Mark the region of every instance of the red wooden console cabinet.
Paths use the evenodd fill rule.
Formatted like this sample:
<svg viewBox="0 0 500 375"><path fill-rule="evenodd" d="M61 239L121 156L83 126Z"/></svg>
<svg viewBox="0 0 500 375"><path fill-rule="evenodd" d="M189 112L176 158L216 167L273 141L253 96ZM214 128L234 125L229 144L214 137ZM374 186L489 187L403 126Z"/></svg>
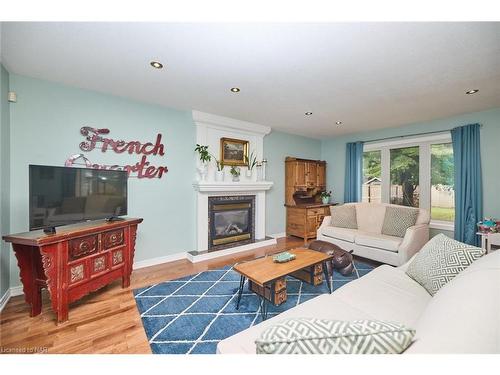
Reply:
<svg viewBox="0 0 500 375"><path fill-rule="evenodd" d="M57 315L57 322L63 322L68 320L68 304L98 289L119 278L122 278L122 288L130 286L130 277L132 270L137 226L144 220L140 218L128 218L121 221L108 222L100 220L58 227L55 234L47 235L40 230L4 236L5 242L11 242L17 259L26 302L31 306L31 317L41 314L41 289L47 286L53 309Z"/></svg>

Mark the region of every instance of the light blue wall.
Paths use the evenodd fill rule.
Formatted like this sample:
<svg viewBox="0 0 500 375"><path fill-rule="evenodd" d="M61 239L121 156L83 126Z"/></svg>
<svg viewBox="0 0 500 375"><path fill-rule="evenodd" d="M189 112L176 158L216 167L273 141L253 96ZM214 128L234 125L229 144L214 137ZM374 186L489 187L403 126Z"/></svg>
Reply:
<svg viewBox="0 0 500 375"><path fill-rule="evenodd" d="M266 234L276 234L285 232L285 209L284 205L285 197L285 157L288 156L318 160L321 158L321 141L319 140L274 131L264 138L264 155L268 162L266 170L266 179L274 182L273 188L269 191L266 201Z"/></svg>
<svg viewBox="0 0 500 375"><path fill-rule="evenodd" d="M166 165L170 170L163 179L129 179L129 216L143 217L144 221L139 227L135 259L137 261L170 255L177 252L193 250L195 243L195 195L191 184L194 177L194 159L195 129L190 113L142 103L17 75L10 75L10 88L18 94L18 102L11 106L11 208L10 223L12 232L28 231L28 164L37 164L61 166L70 155L80 153L78 145L83 139L79 132L83 125L110 129L110 137L116 139L147 141L154 141L157 133L162 133L165 150L165 157L147 156L152 165ZM119 154L94 150L86 154L91 161L106 164L134 164L141 158L137 155ZM17 265L11 258L11 286L19 285Z"/></svg>
<svg viewBox="0 0 500 375"><path fill-rule="evenodd" d="M9 182L10 154L10 144L9 140L10 136L10 114L9 110L10 106L7 99L7 94L9 90L9 75L6 69L0 63L0 237L9 233L10 229L9 217L10 209ZM10 250L8 245L0 240L0 298L4 295L10 285L10 272L9 268Z"/></svg>
<svg viewBox="0 0 500 375"><path fill-rule="evenodd" d="M140 180L133 178L129 180L129 216L139 216L145 219L139 227L135 260L140 261L195 249L195 196L192 184L195 175L194 164L195 127L190 112L179 111L67 86L18 75L10 75L10 89L17 92L18 103L11 105L10 121L11 125L10 144L10 208L10 233L28 231L28 164L62 165L69 156L81 152L77 146L83 139L78 130L85 125L101 128L110 128L110 138L129 140L153 141L157 133L162 133L166 152L164 157L147 156L153 165L168 165L169 171L164 179ZM268 159L267 178L275 183L268 196L266 214L268 234L285 232L284 190L284 160L287 155L319 160L321 153L321 141L278 132L273 132L264 138L264 155ZM93 150L85 155L93 162L105 164L133 164L139 160L138 155L118 154ZM19 285L17 264L11 256L10 265L10 286Z"/></svg>
<svg viewBox="0 0 500 375"><path fill-rule="evenodd" d="M334 200L342 203L343 197L345 166L345 143L353 141L367 141L381 138L406 135L431 131L448 130L454 127L475 123L479 123L483 125L481 132L482 163L484 198L484 216L500 217L500 201L499 197L500 185L500 168L499 164L500 146L500 108L486 111L478 112L422 123L417 123L400 127L356 134L324 140L322 142L322 159L327 160L327 178L328 184L334 191Z"/></svg>

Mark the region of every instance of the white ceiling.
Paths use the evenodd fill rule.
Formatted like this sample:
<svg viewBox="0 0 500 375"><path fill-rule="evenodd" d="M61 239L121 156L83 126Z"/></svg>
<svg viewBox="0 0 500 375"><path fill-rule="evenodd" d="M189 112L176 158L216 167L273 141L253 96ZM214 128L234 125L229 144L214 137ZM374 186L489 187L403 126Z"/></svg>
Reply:
<svg viewBox="0 0 500 375"><path fill-rule="evenodd" d="M396 126L492 108L500 106L500 23L392 23L256 24L106 23L3 23L2 38L2 61L11 73L26 75L184 110L194 109L270 126L275 129L313 137L323 137ZM162 70L155 70L148 65L151 60L161 61L166 67ZM480 92L474 95L464 95L465 90L479 88ZM230 93L229 89L236 86L242 88L239 94ZM337 120L344 121L341 126L334 125ZM304 116L307 111L313 112L313 116Z"/></svg>

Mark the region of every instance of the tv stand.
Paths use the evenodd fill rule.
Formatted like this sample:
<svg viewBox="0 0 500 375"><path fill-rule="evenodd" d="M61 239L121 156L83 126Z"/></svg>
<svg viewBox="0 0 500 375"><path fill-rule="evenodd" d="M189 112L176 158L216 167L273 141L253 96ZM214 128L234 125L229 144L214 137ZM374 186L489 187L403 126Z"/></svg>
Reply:
<svg viewBox="0 0 500 375"><path fill-rule="evenodd" d="M47 288L50 296L52 307L57 316L58 323L68 320L68 308L69 304L92 292L97 290L117 279L121 279L123 288L129 287L134 255L137 225L143 222L142 218L124 218L123 220L111 222L100 220L58 227L57 233L48 236L41 230L4 236L4 240L11 243L20 269L20 276L26 301L31 307L30 316L40 315L42 306L41 289Z"/></svg>

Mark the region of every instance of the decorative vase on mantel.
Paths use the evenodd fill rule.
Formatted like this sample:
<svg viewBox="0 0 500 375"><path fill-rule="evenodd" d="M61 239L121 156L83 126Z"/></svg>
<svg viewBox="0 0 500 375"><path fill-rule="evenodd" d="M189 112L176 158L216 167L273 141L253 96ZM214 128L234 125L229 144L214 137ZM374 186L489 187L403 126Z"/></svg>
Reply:
<svg viewBox="0 0 500 375"><path fill-rule="evenodd" d="M216 182L220 182L224 181L224 177L225 175L224 170L216 170L215 173L215 180Z"/></svg>
<svg viewBox="0 0 500 375"><path fill-rule="evenodd" d="M200 180L203 181L207 181L208 169L208 163L200 163L199 167L197 168L200 175Z"/></svg>
<svg viewBox="0 0 500 375"><path fill-rule="evenodd" d="M253 172L252 169L247 168L245 173L247 178L249 179L253 178L252 177Z"/></svg>

